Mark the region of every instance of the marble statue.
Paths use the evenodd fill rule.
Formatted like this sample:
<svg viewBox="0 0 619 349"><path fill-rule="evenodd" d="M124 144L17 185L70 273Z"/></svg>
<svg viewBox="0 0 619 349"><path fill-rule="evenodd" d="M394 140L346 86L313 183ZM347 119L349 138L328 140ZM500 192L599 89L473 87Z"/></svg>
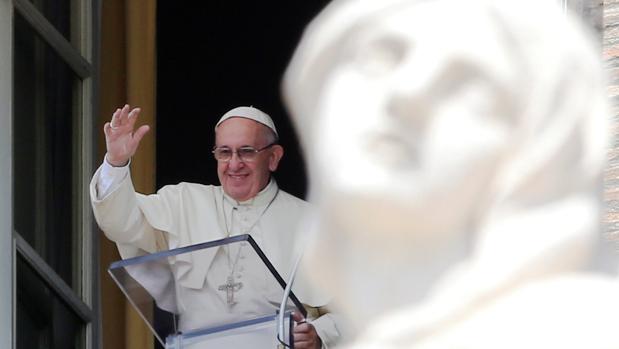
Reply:
<svg viewBox="0 0 619 349"><path fill-rule="evenodd" d="M318 207L313 242L305 257L314 268L314 279L333 295L340 312L349 318L354 339L348 345L355 348L619 348L619 337L615 328L619 318L619 290L616 249L601 232L602 176L608 142L608 110L601 64L601 53L582 24L573 16L562 12L557 1L534 0L352 0L332 2L307 28L283 79L284 97L292 115L308 162L310 198Z"/></svg>

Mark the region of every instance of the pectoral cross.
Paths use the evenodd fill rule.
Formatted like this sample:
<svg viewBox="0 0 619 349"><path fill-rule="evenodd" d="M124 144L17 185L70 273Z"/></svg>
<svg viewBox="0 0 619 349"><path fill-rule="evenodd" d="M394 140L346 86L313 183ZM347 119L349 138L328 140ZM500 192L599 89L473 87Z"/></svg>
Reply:
<svg viewBox="0 0 619 349"><path fill-rule="evenodd" d="M227 280L225 284L218 286L218 290L222 291L226 291L227 297L227 304L229 305L233 305L237 303L234 300L234 292L239 290L242 288L243 284L240 282L234 283L234 279L232 275L231 275L227 277Z"/></svg>

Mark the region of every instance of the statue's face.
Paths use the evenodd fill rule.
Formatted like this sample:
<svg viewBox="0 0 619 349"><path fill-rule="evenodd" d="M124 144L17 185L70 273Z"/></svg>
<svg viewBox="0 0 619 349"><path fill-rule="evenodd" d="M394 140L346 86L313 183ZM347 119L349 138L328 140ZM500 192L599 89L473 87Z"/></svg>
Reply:
<svg viewBox="0 0 619 349"><path fill-rule="evenodd" d="M565 230L546 229L560 214L573 222L595 222L587 208L577 215L564 214L553 204L567 194L570 211L574 192L581 196L583 188L591 188L602 160L595 155L603 146L601 125L595 117L603 106L597 100L597 58L589 54L580 34L565 25L566 18L553 7L541 7L534 17L527 7L517 2L392 0L383 10L367 9L357 18L359 6L379 3L361 0L342 3L343 14L332 12L315 22L289 70L288 97L299 123L309 161L312 195L320 210L315 242L307 255L318 267L314 277L336 297L336 302L359 328L367 327L367 320L397 309L412 313L419 324L430 323L480 295L520 280L523 265L534 266L527 258L564 239ZM431 336L433 330L413 324L409 327ZM572 225L578 234L591 226L586 223ZM413 321L398 321L390 328L405 328ZM563 263L552 256L552 268ZM334 33L316 30L320 24ZM415 339L416 330L405 333ZM557 252L554 245L546 250Z"/></svg>
<svg viewBox="0 0 619 349"><path fill-rule="evenodd" d="M439 21L445 14L434 13L438 8L421 5L392 11L348 34L349 38L339 54L340 60L326 77L318 101L316 134L321 137L313 142L319 177L327 197L333 195L334 209L359 210L364 213L346 222L351 228L370 232L374 224L378 233L412 234L418 229L441 229L466 217L482 187L489 185L489 173L499 149L505 145L512 122L506 89L506 79L510 78L506 53L496 42L495 34L482 23L472 26L455 16Z"/></svg>
<svg viewBox="0 0 619 349"><path fill-rule="evenodd" d="M324 50L314 62L303 61L304 56L297 56L302 79L288 85L298 87L290 95L301 129L312 181L312 195L320 210L318 247L310 249L309 258L329 266L317 276L347 313L360 320L422 300L449 266L466 258L471 239L467 224L474 219L495 174L499 155L511 144L510 136L515 127L513 99L509 94L516 81L509 51L496 36L500 35L486 14L467 12L467 2L446 1L447 11L438 0L396 6L369 16L335 35L322 35ZM373 275L373 282L367 283L367 275Z"/></svg>

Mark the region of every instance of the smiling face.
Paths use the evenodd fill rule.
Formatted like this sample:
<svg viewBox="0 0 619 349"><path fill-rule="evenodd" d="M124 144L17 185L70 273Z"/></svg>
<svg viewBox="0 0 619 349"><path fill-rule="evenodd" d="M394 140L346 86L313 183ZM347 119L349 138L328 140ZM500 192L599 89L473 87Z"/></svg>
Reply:
<svg viewBox="0 0 619 349"><path fill-rule="evenodd" d="M251 162L241 161L235 153L228 163L219 161L217 167L218 177L225 193L238 201L244 201L253 198L268 184L271 172L275 171L283 154L283 148L277 144L258 153L256 159ZM227 147L233 150L237 150L244 146L250 146L256 149L260 149L270 144L273 138L269 136L271 131L264 125L249 119L238 117L234 117L223 122L216 128L216 147Z"/></svg>

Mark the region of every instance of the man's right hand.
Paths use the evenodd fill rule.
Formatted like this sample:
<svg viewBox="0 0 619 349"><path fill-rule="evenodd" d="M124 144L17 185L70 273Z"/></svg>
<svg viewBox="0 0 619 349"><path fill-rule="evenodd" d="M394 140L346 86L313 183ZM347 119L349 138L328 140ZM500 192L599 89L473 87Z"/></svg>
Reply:
<svg viewBox="0 0 619 349"><path fill-rule="evenodd" d="M104 131L106 142L107 153L106 158L111 165L116 167L125 166L136 151L142 138L150 129L148 125L144 125L140 127L134 132L134 125L140 112L140 108L131 109L127 103L122 109L118 108L114 113L111 120L104 125Z"/></svg>

